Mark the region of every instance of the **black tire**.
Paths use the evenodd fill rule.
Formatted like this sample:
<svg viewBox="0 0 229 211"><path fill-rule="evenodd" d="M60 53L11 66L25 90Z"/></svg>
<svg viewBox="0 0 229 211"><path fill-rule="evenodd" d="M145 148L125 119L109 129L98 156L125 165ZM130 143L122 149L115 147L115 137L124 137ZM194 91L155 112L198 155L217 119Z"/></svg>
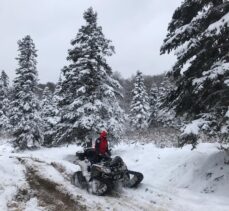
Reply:
<svg viewBox="0 0 229 211"><path fill-rule="evenodd" d="M90 188L88 188L88 191L95 195L100 196L104 196L108 191L109 193L109 186L105 183L99 180L95 179L93 179L90 183Z"/></svg>
<svg viewBox="0 0 229 211"><path fill-rule="evenodd" d="M74 173L71 179L71 183L77 187L81 188L82 189L88 188L87 187L87 182L85 177L83 176L82 171L78 171Z"/></svg>
<svg viewBox="0 0 229 211"><path fill-rule="evenodd" d="M122 186L125 187L129 187L130 186L129 182L130 184L130 176L128 172L129 171L126 171L123 176Z"/></svg>

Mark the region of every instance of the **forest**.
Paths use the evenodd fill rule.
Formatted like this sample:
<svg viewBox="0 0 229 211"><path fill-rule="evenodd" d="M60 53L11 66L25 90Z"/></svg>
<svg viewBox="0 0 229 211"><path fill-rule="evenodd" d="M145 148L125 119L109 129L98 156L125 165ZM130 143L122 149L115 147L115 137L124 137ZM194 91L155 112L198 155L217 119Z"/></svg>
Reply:
<svg viewBox="0 0 229 211"><path fill-rule="evenodd" d="M0 129L2 136L13 137L15 146L22 149L76 142L80 143L95 138L101 129L106 129L114 142L119 140L122 135L135 135L148 134L156 127L171 127L179 140L176 144L183 145L190 142L195 147L199 139L203 141L210 140L217 141L223 144L228 142L228 107L229 103L228 80L228 3L214 3L219 6L211 10L208 2L198 5L188 1L176 10L168 28L168 33L161 48L161 54L168 53L174 49L177 56L177 61L172 70L164 74L152 76L143 75L140 70L136 70L136 75L128 79L124 79L119 72L114 72L105 59L114 53L114 47L110 40L106 39L101 28L97 23L97 13L90 7L84 14L85 24L71 41L72 48L68 50L68 65L62 68L58 84L50 82L45 85L38 84L37 56L37 50L32 38L28 35L18 41L18 66L13 84L9 87L9 79L5 71L1 71L1 84L0 88L1 96L0 115L1 123ZM194 11L191 15L189 10Z"/></svg>
<svg viewBox="0 0 229 211"><path fill-rule="evenodd" d="M223 199L228 194L229 152L229 2L225 0L184 0L174 12L159 52L161 55L175 53L176 61L170 69L161 74L153 75L144 74L141 70L136 69L135 75L125 79L120 71L114 71L108 60L116 52L111 40L107 39L98 20L99 15L91 6L83 12L84 23L72 37L69 41L71 47L66 50L66 60L68 64L59 70L59 79L57 83L51 81L44 83L39 82L39 70L37 66L39 55L39 51L30 35L26 35L17 42L18 49L16 57L17 65L15 78L9 78L7 71L2 70L0 76L0 159L3 159L0 166L4 170L0 177L10 179L16 173L6 168L6 165L15 166L20 181L24 180L23 172L27 172L26 180L29 186L25 195L28 199L23 198L23 206L18 198L22 197L22 186L13 190L11 195L15 200L16 205L11 203L4 207L5 199L0 198L0 210L13 210L17 206L24 210L92 210L108 210L106 206L119 210L156 210L155 204L166 210L200 210L202 205L203 210L229 210L229 203L222 204ZM67 178L75 168L67 154L73 154L97 139L101 131L107 131L109 144L115 155L123 156L128 165L144 173L145 180L135 195L128 191L121 198L123 206L116 204L115 199L99 199L98 204L92 205L96 198L86 199L85 193L78 190L84 199L65 199L67 193L72 197L73 191ZM45 184L55 189L54 194L57 200L61 201L61 205L51 199L48 203L41 195L32 197L28 190L32 189L39 192L38 182L48 196L51 192L47 191ZM198 202L193 199L196 190L204 203L197 206ZM217 197L208 205L205 194L215 193L210 197ZM178 199L165 187L177 187L176 191ZM63 183L50 167L54 169L65 178ZM0 191L10 185L16 177L4 186L0 184ZM43 168L53 176L49 176L39 172ZM77 208L71 208L80 201L85 201ZM152 166L144 162L145 158L150 159ZM140 205L130 200L133 195ZM190 202L189 209L185 209L186 202ZM31 206L35 199L36 209ZM59 161L55 160L55 155L59 156ZM59 184L65 184L66 190ZM49 203L54 204L54 208L50 207ZM21 164L27 170L22 170ZM143 197L137 197L138 192ZM215 199L222 200L215 203ZM54 188L53 183L59 188Z"/></svg>

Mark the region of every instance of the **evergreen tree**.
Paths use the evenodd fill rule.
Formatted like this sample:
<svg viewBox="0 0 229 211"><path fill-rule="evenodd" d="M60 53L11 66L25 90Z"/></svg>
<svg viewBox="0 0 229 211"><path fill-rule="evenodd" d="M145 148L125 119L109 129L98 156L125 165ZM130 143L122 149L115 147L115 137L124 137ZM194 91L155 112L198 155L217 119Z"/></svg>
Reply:
<svg viewBox="0 0 229 211"><path fill-rule="evenodd" d="M123 95L123 98L121 99L121 103L123 110L124 108L125 113L128 113L130 109L130 104L132 100L132 97L130 93L131 93L134 87L134 78L130 78L132 79L125 79L122 81L123 93L122 91Z"/></svg>
<svg viewBox="0 0 229 211"><path fill-rule="evenodd" d="M186 116L192 123L184 131L184 140L183 145L187 141L191 141L195 146L198 134L201 131L207 134L212 135L220 134L225 125L225 118L229 103L229 87L228 83L229 71L229 58L228 51L229 41L228 37L229 33L229 2L225 0L185 0L175 12L168 28L168 33L161 50L162 54L176 49L175 53L177 57L177 61L170 74L176 81L177 89L170 94L169 100L171 109L173 106L178 114ZM193 124L199 129L193 130ZM188 133L192 137L196 137L189 139Z"/></svg>
<svg viewBox="0 0 229 211"><path fill-rule="evenodd" d="M23 38L23 39L18 41L19 50L19 54L17 58L19 67L16 70L16 77L13 83L13 97L11 105L11 113L10 120L13 127L13 134L15 138L14 140L15 146L21 149L32 148L40 146L43 142L43 138L41 130L41 120L39 114L39 103L37 97L35 93L37 89L37 70L36 65L37 63L36 58L37 56L35 46L31 37L28 35Z"/></svg>
<svg viewBox="0 0 229 211"><path fill-rule="evenodd" d="M9 87L9 78L7 74L6 74L4 70L2 70L0 78L3 83L4 88L5 86L6 91L8 91Z"/></svg>
<svg viewBox="0 0 229 211"><path fill-rule="evenodd" d="M157 122L164 126L172 127L177 129L180 128L180 120L177 116L176 118L176 112L175 112L173 107L170 108L167 103L167 101L166 101L169 94L175 88L174 85L170 79L166 76L164 76L163 81L162 81L158 90L158 96L156 105L157 115Z"/></svg>
<svg viewBox="0 0 229 211"><path fill-rule="evenodd" d="M43 136L44 134L44 144L47 145L51 144L53 136L55 132L55 127L59 120L58 111L56 104L54 100L55 92L54 95L53 95L49 87L45 87L42 97L41 105L42 111L41 109L42 127L43 132L44 131Z"/></svg>
<svg viewBox="0 0 229 211"><path fill-rule="evenodd" d="M62 81L61 77L60 77L55 87L54 93L53 96L53 101L55 108L57 108L58 110L59 106L59 105L62 100L61 90L62 88ZM59 111L58 112L59 114Z"/></svg>
<svg viewBox="0 0 229 211"><path fill-rule="evenodd" d="M60 102L61 114L61 120L58 126L56 142L57 144L66 142L75 141L77 139L84 140L87 138L94 138L97 133L103 129L107 129L111 137L117 136L122 129L123 113L119 105L116 97L120 86L118 82L112 78L112 72L111 68L107 63L105 57L110 56L114 53L114 48L111 44L111 41L105 38L101 27L97 25L97 14L91 7L84 13L84 17L86 24L80 28L75 38L71 42L73 48L69 50L67 59L70 63L68 66L64 67L62 71L63 79L61 85L61 89L60 94L63 96Z"/></svg>
<svg viewBox="0 0 229 211"><path fill-rule="evenodd" d="M151 89L150 98L150 110L151 114L150 119L149 121L151 126L161 126L166 127L166 126L175 128L179 128L180 126L180 121L178 117L177 119L175 112L173 108L169 108L168 105L166 101L167 98L169 93L174 89L174 85L170 79L166 76L164 76L162 81L156 87L156 84L153 84Z"/></svg>
<svg viewBox="0 0 229 211"><path fill-rule="evenodd" d="M158 106L158 97L159 91L157 86L155 85L157 84L152 84L150 91L149 98L150 115L149 120L149 125L153 124L156 122L158 110L157 104Z"/></svg>
<svg viewBox="0 0 229 211"><path fill-rule="evenodd" d="M9 127L9 97L9 79L5 71L2 71L0 77L0 134L2 135L6 135L7 133L7 131L6 131Z"/></svg>
<svg viewBox="0 0 229 211"><path fill-rule="evenodd" d="M221 123L222 125L220 133L221 142L222 144L226 144L227 149L228 147L228 142L229 126L229 105L227 111L222 119L223 122Z"/></svg>
<svg viewBox="0 0 229 211"><path fill-rule="evenodd" d="M133 95L132 101L130 107L130 116L129 114L130 120L130 124L133 130L140 130L148 128L149 112L149 100L148 95L145 88L144 81L142 74L140 71L137 71L137 73L135 79L134 88L132 92L132 97Z"/></svg>

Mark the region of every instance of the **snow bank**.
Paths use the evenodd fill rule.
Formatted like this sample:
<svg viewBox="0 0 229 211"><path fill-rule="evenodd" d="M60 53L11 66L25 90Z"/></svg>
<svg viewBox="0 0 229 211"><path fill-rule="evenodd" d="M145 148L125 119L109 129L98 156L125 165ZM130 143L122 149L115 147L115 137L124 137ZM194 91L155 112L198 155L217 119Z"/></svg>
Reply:
<svg viewBox="0 0 229 211"><path fill-rule="evenodd" d="M31 198L26 204L25 211L45 211L45 209L39 206L38 203L37 198Z"/></svg>
<svg viewBox="0 0 229 211"><path fill-rule="evenodd" d="M25 178L24 175L24 169L17 160L18 159L7 157L9 156L2 156L2 152L1 151L0 158L0 210L2 211L7 210L7 204L13 200L19 188L24 185Z"/></svg>
<svg viewBox="0 0 229 211"><path fill-rule="evenodd" d="M130 145L122 144L117 146L114 152L122 156L130 169L139 171L144 174L144 180L142 186L138 189L133 191L128 190L128 194L131 194L135 201L136 194L146 201L150 201L170 210L181 210L202 210L211 211L220 210L229 211L229 204L227 196L229 195L229 165L224 164L225 154L217 149L218 145L214 144L199 144L196 150L191 151L191 146L187 146L182 149L174 148L167 148L161 149L157 148L152 144L143 145L135 144Z"/></svg>

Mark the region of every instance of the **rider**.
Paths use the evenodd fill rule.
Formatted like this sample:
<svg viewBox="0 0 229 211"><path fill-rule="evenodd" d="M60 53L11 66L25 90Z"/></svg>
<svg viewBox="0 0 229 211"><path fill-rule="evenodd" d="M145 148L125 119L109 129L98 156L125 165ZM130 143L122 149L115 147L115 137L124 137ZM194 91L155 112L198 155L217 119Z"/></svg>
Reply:
<svg viewBox="0 0 229 211"><path fill-rule="evenodd" d="M93 153L87 156L87 159L81 160L77 160L77 164L81 167L81 170L83 175L86 179L88 181L90 180L90 176L91 166L92 164L99 163L102 159L107 160L111 159L110 158L110 152L108 149L107 133L105 130L100 133L100 137L95 141L95 148L93 151Z"/></svg>
<svg viewBox="0 0 229 211"><path fill-rule="evenodd" d="M104 158L106 159L110 158L110 153L108 149L107 133L105 130L100 133L100 137L95 141L95 149L97 160L97 162L102 161L100 160Z"/></svg>

